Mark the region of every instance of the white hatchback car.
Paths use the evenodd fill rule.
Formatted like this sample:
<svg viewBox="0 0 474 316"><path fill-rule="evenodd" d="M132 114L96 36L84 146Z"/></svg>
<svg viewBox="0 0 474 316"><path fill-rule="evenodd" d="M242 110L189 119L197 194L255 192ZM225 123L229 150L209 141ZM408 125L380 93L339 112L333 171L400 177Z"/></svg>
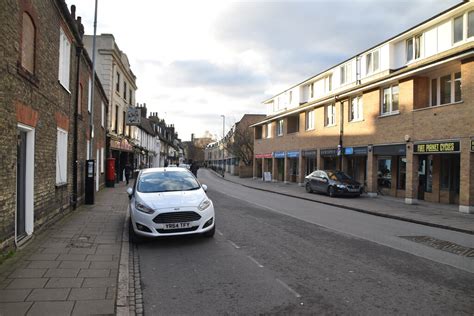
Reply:
<svg viewBox="0 0 474 316"><path fill-rule="evenodd" d="M173 167L166 168L155 168L145 169L140 172L133 187L127 190L130 199L129 208L133 230L136 235L150 237L167 236L191 234L201 234L207 237L212 237L215 232L215 214L213 204L206 194L207 187L200 184L188 169Z"/></svg>

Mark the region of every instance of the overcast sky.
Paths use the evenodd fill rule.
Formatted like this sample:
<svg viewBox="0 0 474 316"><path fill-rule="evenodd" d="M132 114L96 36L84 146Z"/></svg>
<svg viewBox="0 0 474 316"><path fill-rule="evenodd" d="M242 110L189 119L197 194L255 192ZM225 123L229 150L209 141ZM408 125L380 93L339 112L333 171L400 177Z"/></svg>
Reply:
<svg viewBox="0 0 474 316"><path fill-rule="evenodd" d="M99 0L97 34L112 32L120 49L127 54L137 81L136 102L147 104L148 111L156 112L170 124L174 124L181 140L189 140L193 132L198 138L207 130L219 137L222 135L222 115L226 116L226 130L246 113L266 113L262 101L362 51L395 35L462 1L459 0L343 0L283 1L171 0L162 1L148 0ZM73 4L77 5L77 14L83 17L86 34L93 34L94 0L66 0L69 6Z"/></svg>

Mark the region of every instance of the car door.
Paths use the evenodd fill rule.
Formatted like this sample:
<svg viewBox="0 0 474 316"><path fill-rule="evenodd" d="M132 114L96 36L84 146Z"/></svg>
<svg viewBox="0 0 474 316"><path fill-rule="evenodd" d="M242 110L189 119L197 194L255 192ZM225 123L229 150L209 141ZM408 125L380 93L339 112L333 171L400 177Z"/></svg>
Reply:
<svg viewBox="0 0 474 316"><path fill-rule="evenodd" d="M321 193L322 192L326 193L328 189L329 183L328 178L329 180L327 173L323 171L320 171L319 176L319 185L318 189Z"/></svg>
<svg viewBox="0 0 474 316"><path fill-rule="evenodd" d="M323 181L322 176L322 171L316 171L314 176L313 179L313 186L314 190L321 192L322 190Z"/></svg>

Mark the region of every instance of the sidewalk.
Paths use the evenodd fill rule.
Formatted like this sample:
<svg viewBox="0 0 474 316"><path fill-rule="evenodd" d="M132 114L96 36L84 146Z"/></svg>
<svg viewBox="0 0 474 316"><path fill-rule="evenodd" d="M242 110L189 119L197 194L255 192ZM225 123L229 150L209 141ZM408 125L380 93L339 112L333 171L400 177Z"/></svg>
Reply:
<svg viewBox="0 0 474 316"><path fill-rule="evenodd" d="M22 249L0 266L0 315L58 315L115 314L116 297L122 241L122 235L128 200L125 190L125 186L121 183L114 188L106 188L95 194L95 204L82 206L40 233Z"/></svg>
<svg viewBox="0 0 474 316"><path fill-rule="evenodd" d="M457 205L448 205L421 201L416 205L408 205L404 203L404 199L385 196L379 196L375 198L370 198L365 194L358 198L339 197L333 198L322 194L312 193L307 193L304 188L299 186L295 183L285 184L281 182L264 182L260 179L245 178L241 178L226 173L224 179L247 187L265 191L272 192L334 206L341 207L351 210L415 223L424 225L452 230L470 234L474 234L474 214L469 214L459 213ZM221 177L221 175L207 168L214 175Z"/></svg>

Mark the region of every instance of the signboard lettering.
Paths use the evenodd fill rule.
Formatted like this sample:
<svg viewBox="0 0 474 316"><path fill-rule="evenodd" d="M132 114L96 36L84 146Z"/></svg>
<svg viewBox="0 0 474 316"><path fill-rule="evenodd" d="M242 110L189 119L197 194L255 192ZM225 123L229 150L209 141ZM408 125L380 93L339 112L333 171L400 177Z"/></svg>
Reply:
<svg viewBox="0 0 474 316"><path fill-rule="evenodd" d="M442 153L457 152L460 150L459 141L451 141L447 142L435 142L431 143L415 144L414 152L417 153Z"/></svg>

